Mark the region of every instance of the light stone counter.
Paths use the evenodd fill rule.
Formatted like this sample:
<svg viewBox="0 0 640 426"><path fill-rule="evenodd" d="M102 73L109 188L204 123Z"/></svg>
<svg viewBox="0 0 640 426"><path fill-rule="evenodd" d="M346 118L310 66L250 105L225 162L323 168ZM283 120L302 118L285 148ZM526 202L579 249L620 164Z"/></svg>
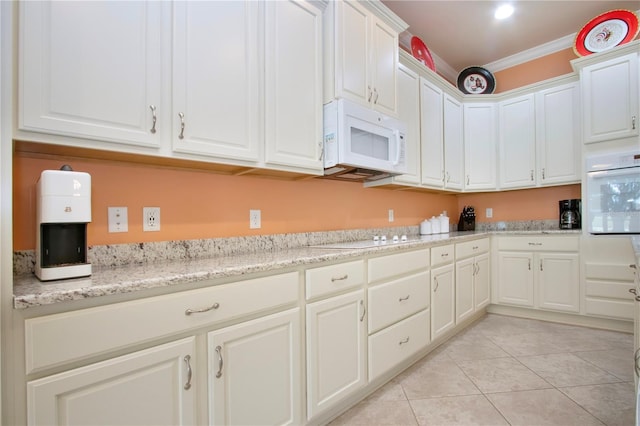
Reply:
<svg viewBox="0 0 640 426"><path fill-rule="evenodd" d="M396 228L410 236L410 241L396 244L389 242L385 245L361 249L329 249L308 247L309 244L333 243L339 241L357 241L353 234L349 235L350 239L338 240L333 237L322 240L315 238L304 239L308 246L279 249L273 244L273 236L267 239L271 244L264 244L264 237L258 237L263 244L254 244L254 251L241 253L239 248L233 250L221 249L219 240L214 251L224 253L201 258L202 251L189 254L193 249L188 242L167 242L178 253L149 256L132 253L132 245L123 245L129 256L133 256L137 263L123 264L121 260L111 262L119 255L113 254L117 246L106 246L101 249L108 255L93 264L93 273L90 277L46 282L41 282L30 271L14 275L14 308L19 309L116 294L129 293L147 289L184 285L190 283L233 277L240 277L249 274L310 265L324 262L346 260L350 258L432 246L449 242L456 242L473 239L486 235L580 234L580 231L483 231L455 232L419 237L416 227L410 229ZM192 243L201 248L202 242ZM372 235L372 230L366 230L367 235ZM250 237L244 242L252 244ZM284 247L292 243L284 241ZM237 244L234 239L230 239L232 244ZM366 239L358 234L359 239ZM203 251L208 255L211 251Z"/></svg>

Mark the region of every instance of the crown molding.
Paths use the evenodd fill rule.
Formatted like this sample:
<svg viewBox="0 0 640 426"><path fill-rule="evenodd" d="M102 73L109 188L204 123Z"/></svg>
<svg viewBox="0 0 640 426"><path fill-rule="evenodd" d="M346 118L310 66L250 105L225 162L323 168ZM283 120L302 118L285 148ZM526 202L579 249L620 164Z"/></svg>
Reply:
<svg viewBox="0 0 640 426"><path fill-rule="evenodd" d="M496 72L519 65L562 50L572 47L575 39L576 33L575 33L552 41L515 54L490 63L484 65L485 68L492 72Z"/></svg>

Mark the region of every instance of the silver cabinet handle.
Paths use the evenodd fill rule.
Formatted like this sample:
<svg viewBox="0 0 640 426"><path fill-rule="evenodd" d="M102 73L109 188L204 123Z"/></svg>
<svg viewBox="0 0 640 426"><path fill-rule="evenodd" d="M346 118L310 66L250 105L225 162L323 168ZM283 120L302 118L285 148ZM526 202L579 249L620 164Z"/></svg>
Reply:
<svg viewBox="0 0 640 426"><path fill-rule="evenodd" d="M635 130L636 128L636 116L632 116L632 129Z"/></svg>
<svg viewBox="0 0 640 426"><path fill-rule="evenodd" d="M449 183L450 181L450 174L448 171L446 174L446 183Z"/></svg>
<svg viewBox="0 0 640 426"><path fill-rule="evenodd" d="M448 253L443 253L442 252L441 257L445 258L443 257L448 257Z"/></svg>
<svg viewBox="0 0 640 426"><path fill-rule="evenodd" d="M204 308L198 309L189 309L185 310L185 315L189 315L197 313L202 313L207 312L211 310L215 310L219 308L220 304L216 302L212 305Z"/></svg>
<svg viewBox="0 0 640 426"><path fill-rule="evenodd" d="M529 242L528 245L531 246L541 246L544 244L539 242L537 243Z"/></svg>
<svg viewBox="0 0 640 426"><path fill-rule="evenodd" d="M360 318L360 322L362 322L364 320L366 313L366 307L364 305L364 300L360 300L360 305L362 309L362 314Z"/></svg>
<svg viewBox="0 0 640 426"><path fill-rule="evenodd" d="M444 169L442 171L442 182L445 183L446 179L446 173Z"/></svg>
<svg viewBox="0 0 640 426"><path fill-rule="evenodd" d="M348 274L346 274L340 277L332 277L331 280L332 282L345 280L348 279Z"/></svg>
<svg viewBox="0 0 640 426"><path fill-rule="evenodd" d="M371 86L368 86L368 90L369 94L368 97L367 102L370 103L372 98L373 93L371 89Z"/></svg>
<svg viewBox="0 0 640 426"><path fill-rule="evenodd" d="M540 271L543 271L543 261L544 260L540 259Z"/></svg>
<svg viewBox="0 0 640 426"><path fill-rule="evenodd" d="M640 358L640 348L639 348L635 351L634 358L634 368L636 376L636 377L640 377L640 368L638 364L638 362Z"/></svg>
<svg viewBox="0 0 640 426"><path fill-rule="evenodd" d="M530 170L530 180L533 181L534 179L534 170Z"/></svg>
<svg viewBox="0 0 640 426"><path fill-rule="evenodd" d="M184 140L184 132L185 126L184 113L181 112L177 114L179 115L181 122L181 130L179 135L178 138L182 140L183 138Z"/></svg>
<svg viewBox="0 0 640 426"><path fill-rule="evenodd" d="M635 297L634 299L639 302L640 302L640 295L638 295L636 289L634 288L630 288L632 289L627 290L631 293L635 295Z"/></svg>
<svg viewBox="0 0 640 426"><path fill-rule="evenodd" d="M222 375L223 363L222 350L221 346L218 345L215 349L216 352L218 356L218 370L215 377L219 379Z"/></svg>
<svg viewBox="0 0 640 426"><path fill-rule="evenodd" d="M542 178L543 180L546 179L546 172L545 170L547 169L543 168L542 169Z"/></svg>
<svg viewBox="0 0 640 426"><path fill-rule="evenodd" d="M531 270L531 261L529 258L528 263L528 270Z"/></svg>
<svg viewBox="0 0 640 426"><path fill-rule="evenodd" d="M375 97L373 101L374 104L377 104L377 102L379 95L376 88L373 89L375 96Z"/></svg>
<svg viewBox="0 0 640 426"><path fill-rule="evenodd" d="M409 342L410 338L408 335L407 337L399 342L399 345L401 345L405 344Z"/></svg>
<svg viewBox="0 0 640 426"><path fill-rule="evenodd" d="M468 174L467 176L467 180L466 184L469 185L470 183L470 178Z"/></svg>
<svg viewBox="0 0 640 426"><path fill-rule="evenodd" d="M187 380L184 386L184 390L189 390L191 387L192 373L192 369L190 363L191 358L190 355L186 355L183 359L186 365L187 369Z"/></svg>
<svg viewBox="0 0 640 426"><path fill-rule="evenodd" d="M474 276L478 274L479 270L480 269L478 264L476 263L474 263L474 269L473 274Z"/></svg>
<svg viewBox="0 0 640 426"><path fill-rule="evenodd" d="M156 132L156 123L157 121L156 108L154 105L150 105L150 107L152 114L152 128L150 129L150 133L155 134Z"/></svg>
<svg viewBox="0 0 640 426"><path fill-rule="evenodd" d="M633 269L637 269L637 268L636 264L630 264L629 267Z"/></svg>
<svg viewBox="0 0 640 426"><path fill-rule="evenodd" d="M436 292L439 286L439 284L437 278L438 277L434 277L435 285L436 283L434 290L434 292Z"/></svg>
<svg viewBox="0 0 640 426"><path fill-rule="evenodd" d="M399 301L400 302L408 300L410 297L410 295L408 295L404 297L398 299Z"/></svg>

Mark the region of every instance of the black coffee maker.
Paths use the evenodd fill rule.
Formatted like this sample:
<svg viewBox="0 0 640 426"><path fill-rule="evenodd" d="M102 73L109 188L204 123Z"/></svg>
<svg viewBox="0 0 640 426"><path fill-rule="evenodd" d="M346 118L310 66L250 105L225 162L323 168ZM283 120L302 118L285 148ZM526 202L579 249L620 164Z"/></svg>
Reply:
<svg viewBox="0 0 640 426"><path fill-rule="evenodd" d="M581 199L571 199L567 200L559 200L559 229L581 229Z"/></svg>

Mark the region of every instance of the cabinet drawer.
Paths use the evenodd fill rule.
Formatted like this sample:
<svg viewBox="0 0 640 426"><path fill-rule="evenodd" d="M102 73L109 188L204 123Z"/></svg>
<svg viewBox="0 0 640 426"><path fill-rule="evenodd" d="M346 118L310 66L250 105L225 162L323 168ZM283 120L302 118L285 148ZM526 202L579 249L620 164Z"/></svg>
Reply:
<svg viewBox="0 0 640 426"><path fill-rule="evenodd" d="M555 252L562 251L579 251L579 237L572 236L568 237L548 236L533 236L529 237L498 237L498 249L501 250L538 251L551 251Z"/></svg>
<svg viewBox="0 0 640 426"><path fill-rule="evenodd" d="M362 285L364 284L364 260L349 262L306 270L306 300L338 292L347 289Z"/></svg>
<svg viewBox="0 0 640 426"><path fill-rule="evenodd" d="M369 316L369 332L372 333L414 313L429 307L430 291L430 285L429 272L425 272L424 272L373 287L368 290Z"/></svg>
<svg viewBox="0 0 640 426"><path fill-rule="evenodd" d="M430 259L428 249L414 251L373 258L368 261L368 280L371 282L382 280L395 276L423 269L428 268Z"/></svg>
<svg viewBox="0 0 640 426"><path fill-rule="evenodd" d="M297 302L299 298L299 272L292 272L283 274L253 279L189 291L35 318L25 320L26 374L46 368L104 353L117 349L195 328L232 320L258 312ZM187 314L187 309L207 311L198 313Z"/></svg>
<svg viewBox="0 0 640 426"><path fill-rule="evenodd" d="M462 259L468 257L474 256L480 253L488 252L490 248L490 243L488 237L483 239L476 240L460 243L455 244L455 252L456 260Z"/></svg>
<svg viewBox="0 0 640 426"><path fill-rule="evenodd" d="M634 302L630 301L607 299L603 299L587 297L585 303L585 311L587 315L595 315L628 320L633 320L634 316Z"/></svg>
<svg viewBox="0 0 640 426"><path fill-rule="evenodd" d="M369 380L373 380L382 374L388 371L422 349L426 347L430 340L430 314L429 310L425 310L410 317L369 337Z"/></svg>
<svg viewBox="0 0 640 426"><path fill-rule="evenodd" d="M455 252L453 243L448 245L441 246L431 247L431 266L434 267L443 264L449 263L454 261L454 256Z"/></svg>
<svg viewBox="0 0 640 426"><path fill-rule="evenodd" d="M585 263L585 276L587 279L591 279L611 281L627 281L631 284L634 280L634 270L627 264L605 264Z"/></svg>
<svg viewBox="0 0 640 426"><path fill-rule="evenodd" d="M630 302L634 300L634 296L628 290L635 287L633 282L613 282L588 279L586 281L586 296L591 296L626 300Z"/></svg>

